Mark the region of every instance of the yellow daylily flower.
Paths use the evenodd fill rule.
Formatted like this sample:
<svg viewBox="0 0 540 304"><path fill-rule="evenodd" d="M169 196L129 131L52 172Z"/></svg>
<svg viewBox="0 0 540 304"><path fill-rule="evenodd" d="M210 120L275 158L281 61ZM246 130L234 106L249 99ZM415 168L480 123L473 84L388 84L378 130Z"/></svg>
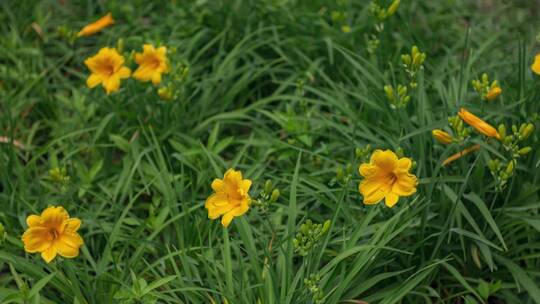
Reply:
<svg viewBox="0 0 540 304"><path fill-rule="evenodd" d="M415 175L410 173L412 162L411 158L399 158L395 153L390 150L376 150L372 155L369 163L360 164L359 170L360 174L364 179L359 185L359 191L364 197L363 204L376 204L385 199L385 204L389 207L393 207L397 202L401 196L405 197L414 194L418 183Z"/></svg>
<svg viewBox="0 0 540 304"><path fill-rule="evenodd" d="M52 261L58 254L63 257L68 258L73 258L79 255L79 248L84 244L83 240L77 232L81 224L81 220L77 218L70 218L68 212L62 207L51 206L47 208L39 215L29 215L26 220L28 228L22 236L25 251L29 253L34 253L39 252L44 260L48 263Z"/></svg>
<svg viewBox="0 0 540 304"><path fill-rule="evenodd" d="M205 203L205 207L208 211L208 217L211 219L216 219L222 216L221 222L224 227L228 227L234 217L240 216L246 213L249 209L251 203L251 199L248 193L252 183L252 181L248 179L243 179L241 172L230 168L224 175L224 179L214 179L210 187L216 192L209 197L208 198Z"/></svg>
<svg viewBox="0 0 540 304"><path fill-rule="evenodd" d="M164 73L168 73L169 69L169 64L166 55L167 48L163 46L156 48L152 45L146 43L143 47L143 53L135 53L135 62L140 66L134 71L133 77L138 80L143 82L152 81L152 83L156 85L161 82L161 75Z"/></svg>
<svg viewBox="0 0 540 304"><path fill-rule="evenodd" d="M131 74L131 70L124 66L124 57L118 53L116 49L105 47L100 50L97 54L85 60L85 64L91 72L91 74L87 79L87 85L89 88L93 88L100 84L105 88L107 95L118 90L120 86L121 79L129 78Z"/></svg>

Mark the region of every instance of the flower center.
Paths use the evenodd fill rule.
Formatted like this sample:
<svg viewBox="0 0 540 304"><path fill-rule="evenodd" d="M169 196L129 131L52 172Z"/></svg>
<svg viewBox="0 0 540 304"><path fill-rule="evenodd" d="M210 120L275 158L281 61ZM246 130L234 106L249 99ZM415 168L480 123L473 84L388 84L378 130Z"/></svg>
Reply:
<svg viewBox="0 0 540 304"><path fill-rule="evenodd" d="M106 76L110 76L113 75L115 70L113 62L112 62L109 60L105 60L104 62L103 60L100 68L100 72Z"/></svg>
<svg viewBox="0 0 540 304"><path fill-rule="evenodd" d="M59 236L59 232L54 228L50 228L49 231L49 235L51 236L52 240L56 240Z"/></svg>
<svg viewBox="0 0 540 304"><path fill-rule="evenodd" d="M389 180L389 184L392 185L397 181L397 176L394 172L390 172L388 176Z"/></svg>
<svg viewBox="0 0 540 304"><path fill-rule="evenodd" d="M152 69L156 69L159 68L160 64L160 63L159 59L155 58L153 58L150 60L150 64L149 64Z"/></svg>

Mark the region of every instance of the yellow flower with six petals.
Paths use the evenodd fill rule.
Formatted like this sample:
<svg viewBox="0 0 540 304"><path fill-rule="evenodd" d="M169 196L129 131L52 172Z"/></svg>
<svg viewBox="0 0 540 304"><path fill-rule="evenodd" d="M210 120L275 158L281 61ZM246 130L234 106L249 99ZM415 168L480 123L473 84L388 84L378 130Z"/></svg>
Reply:
<svg viewBox="0 0 540 304"><path fill-rule="evenodd" d="M83 245L83 240L77 232L81 224L80 220L76 218L70 218L66 210L62 207L51 206L47 208L39 215L29 215L26 220L28 228L22 236L25 252L32 253L40 252L43 259L48 263L52 261L58 254L66 258L73 258L79 255L79 247Z"/></svg>
<svg viewBox="0 0 540 304"><path fill-rule="evenodd" d="M359 185L359 192L364 196L363 204L376 204L385 199L385 204L389 207L393 207L397 202L401 196L405 197L416 193L417 177L409 172L413 162L408 158L398 158L396 154L390 150L376 150L372 155L369 163L365 163L359 166L360 175L365 178Z"/></svg>
<svg viewBox="0 0 540 304"><path fill-rule="evenodd" d="M143 82L152 81L153 84L159 84L161 81L161 75L164 73L168 73L169 69L169 64L166 55L167 48L163 46L156 48L152 45L146 43L143 47L143 53L135 53L135 62L140 66L134 71L133 77L138 80Z"/></svg>
<svg viewBox="0 0 540 304"><path fill-rule="evenodd" d="M124 66L124 57L118 53L116 49L106 47L101 49L97 54L85 60L85 64L91 72L91 74L87 79L87 85L89 88L93 88L100 84L105 88L107 95L118 90L120 86L121 79L129 78L131 74L131 70Z"/></svg>
<svg viewBox="0 0 540 304"><path fill-rule="evenodd" d="M222 216L221 222L224 227L228 227L234 217L240 216L246 213L249 209L251 203L251 199L248 193L252 183L252 181L248 179L243 179L241 172L230 168L224 175L224 179L214 179L210 187L216 192L209 197L208 198L205 203L205 207L208 211L208 217L211 219L216 219Z"/></svg>
<svg viewBox="0 0 540 304"><path fill-rule="evenodd" d="M114 24L114 20L111 13L107 14L96 21L92 23L85 26L77 35L77 37L85 36L89 36L99 32L100 31L104 28Z"/></svg>

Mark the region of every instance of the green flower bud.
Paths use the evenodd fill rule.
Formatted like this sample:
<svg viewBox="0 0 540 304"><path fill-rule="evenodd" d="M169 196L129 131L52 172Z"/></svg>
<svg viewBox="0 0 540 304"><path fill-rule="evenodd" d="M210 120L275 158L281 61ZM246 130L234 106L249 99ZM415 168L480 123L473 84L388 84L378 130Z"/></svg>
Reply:
<svg viewBox="0 0 540 304"><path fill-rule="evenodd" d="M514 169L514 162L513 160L509 162L506 168L505 173L509 175L511 175L513 173Z"/></svg>
<svg viewBox="0 0 540 304"><path fill-rule="evenodd" d="M518 152L519 155L525 155L531 152L532 150L532 148L528 146L527 147L521 148Z"/></svg>
<svg viewBox="0 0 540 304"><path fill-rule="evenodd" d="M328 221L325 221L322 227L321 232L323 234L325 234L329 229L331 225L331 220L326 220Z"/></svg>
<svg viewBox="0 0 540 304"><path fill-rule="evenodd" d="M500 138L504 139L506 136L506 128L504 124L500 124L498 127L498 133L500 137Z"/></svg>
<svg viewBox="0 0 540 304"><path fill-rule="evenodd" d="M514 134L517 133L518 133L518 129L516 125L512 125L512 130Z"/></svg>
<svg viewBox="0 0 540 304"><path fill-rule="evenodd" d="M362 149L358 148L356 148L355 151L355 155L357 159L359 159L363 157L363 153Z"/></svg>
<svg viewBox="0 0 540 304"><path fill-rule="evenodd" d="M530 124L527 124L521 133L523 140L527 139L532 133L534 130L534 125L532 123L528 123Z"/></svg>
<svg viewBox="0 0 540 304"><path fill-rule="evenodd" d="M384 88L384 90L389 100L394 100L395 98L394 88L390 85L385 85Z"/></svg>
<svg viewBox="0 0 540 304"><path fill-rule="evenodd" d="M336 172L336 176L338 180L342 180L344 175L343 169L340 165L340 167L338 167Z"/></svg>
<svg viewBox="0 0 540 304"><path fill-rule="evenodd" d="M271 193L273 188L273 184L271 180L267 180L265 183L264 190L267 193Z"/></svg>
<svg viewBox="0 0 540 304"><path fill-rule="evenodd" d="M280 196L280 191L278 189L274 189L272 192L270 200L270 202L274 202L277 201Z"/></svg>
<svg viewBox="0 0 540 304"><path fill-rule="evenodd" d="M409 66L410 65L412 60L410 55L406 54L405 54L401 56L402 61L405 66Z"/></svg>
<svg viewBox="0 0 540 304"><path fill-rule="evenodd" d="M388 17L394 15L397 10L398 9L400 4L400 0L394 0L394 2L388 7L387 11L387 15Z"/></svg>
<svg viewBox="0 0 540 304"><path fill-rule="evenodd" d="M117 40L117 44L116 48L119 53L122 53L124 49L124 40L121 38Z"/></svg>

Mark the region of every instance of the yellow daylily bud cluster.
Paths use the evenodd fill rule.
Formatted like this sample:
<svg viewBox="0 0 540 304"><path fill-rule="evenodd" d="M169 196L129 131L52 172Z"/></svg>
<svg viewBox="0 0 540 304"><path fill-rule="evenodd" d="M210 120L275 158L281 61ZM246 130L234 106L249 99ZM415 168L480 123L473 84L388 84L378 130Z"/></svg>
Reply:
<svg viewBox="0 0 540 304"><path fill-rule="evenodd" d="M473 87L476 92L480 97L482 101L491 101L497 98L502 92L502 90L497 80L493 80L490 84L489 77L486 73L483 73L480 79L475 79L471 81Z"/></svg>
<svg viewBox="0 0 540 304"><path fill-rule="evenodd" d="M408 94L408 90L407 86L402 85L398 83L397 88L395 88L390 84L384 86L384 90L386 94L387 98L393 107L398 108L403 107L407 105L411 98Z"/></svg>
<svg viewBox="0 0 540 304"><path fill-rule="evenodd" d="M356 159L361 161L362 162L366 162L369 157L370 153L371 155L372 148L370 144L367 144L367 145L363 147L359 147L355 149L355 153Z"/></svg>
<svg viewBox="0 0 540 304"><path fill-rule="evenodd" d="M59 168L61 167L55 167L49 170L49 178L54 182L60 184L65 184L69 183L70 179L70 177L67 173L67 169L65 167Z"/></svg>
<svg viewBox="0 0 540 304"><path fill-rule="evenodd" d="M423 64L427 55L419 50L418 46L412 46L410 54L401 54L402 66L409 80L408 85L398 84L396 88L389 84L384 86L384 90L387 98L392 106L395 108L405 107L411 99L410 93L416 89L418 85L417 82L417 76L419 71L423 69Z"/></svg>
<svg viewBox="0 0 540 304"><path fill-rule="evenodd" d="M338 26L343 33L350 33L352 30L351 26L347 22L349 15L347 11L344 10L347 8L343 8L343 10L335 10L331 11L330 16L332 23ZM338 5L340 6L344 6L347 4L345 3L341 3L342 2L338 1Z"/></svg>
<svg viewBox="0 0 540 304"><path fill-rule="evenodd" d="M379 22L383 22L389 17L390 17L396 13L399 7L401 0L394 0L390 5L388 8L381 7L378 3L378 1L372 1L370 4L369 8L369 12L378 19Z"/></svg>
<svg viewBox="0 0 540 304"><path fill-rule="evenodd" d="M453 115L455 116L448 117L448 123L452 130L453 136L454 141L461 143L470 135L471 130L467 127L464 124L463 119L462 121L458 115Z"/></svg>
<svg viewBox="0 0 540 304"><path fill-rule="evenodd" d="M311 296L311 303L316 304L323 304L324 302L324 297L325 299L324 293L322 289L319 285L320 285L321 276L318 274L311 274L309 277L304 279L304 284L306 288L309 292Z"/></svg>
<svg viewBox="0 0 540 304"><path fill-rule="evenodd" d="M67 172L67 169L64 167L55 167L49 170L48 179L54 183L58 188L61 193L65 192L70 182L70 177Z"/></svg>
<svg viewBox="0 0 540 304"><path fill-rule="evenodd" d="M488 168L497 181L497 188L500 192L505 186L509 178L513 176L519 158L528 154L533 149L529 146L522 147L521 143L529 138L535 129L534 124L530 123L524 123L518 126L512 125L511 130L511 134L508 134L506 126L502 123L496 128L462 107L457 115L447 118L453 134L448 133L439 129L432 130L433 137L439 142L443 144L448 144L455 142L462 144L467 140L470 135L470 129L464 126L464 122L479 133L485 136L486 145L492 143L498 147L502 147L507 154L509 154L508 161L504 161L497 159L491 159L488 163ZM474 152L480 150L481 145L475 144L464 149L459 152L452 155L443 161L442 165L445 166L466 155ZM487 83L487 78L484 76L484 83ZM496 141L490 140L495 138Z"/></svg>
<svg viewBox="0 0 540 304"><path fill-rule="evenodd" d="M522 123L519 127L516 125L512 125L511 129L513 134L507 134L506 128L504 124L499 125L498 130L498 134L500 138L502 144L505 149L511 154L512 158L519 158L519 157L527 154L531 149L529 146L521 147L520 143L528 139L533 132L535 128L532 123Z"/></svg>
<svg viewBox="0 0 540 304"><path fill-rule="evenodd" d="M346 185L352 178L353 168L351 164L347 164L345 167L339 166L336 170L336 181L342 185Z"/></svg>
<svg viewBox="0 0 540 304"><path fill-rule="evenodd" d="M529 146L522 146L522 142L526 141L530 137L533 132L535 127L532 123L522 123L519 127L513 124L511 128L512 134L507 134L506 128L503 124L499 125L498 130L502 145L507 153L510 154L510 160L507 162L503 162L498 159L493 159L488 162L488 166L497 183L497 187L501 192L505 187L509 179L513 176L515 167L517 166L519 158L523 157L530 153L533 149Z"/></svg>
<svg viewBox="0 0 540 304"><path fill-rule="evenodd" d="M380 40L379 38L384 29L384 22L390 17L396 13L400 5L401 0L395 0L386 8L382 7L377 0L373 0L370 4L368 9L371 15L375 17L376 21L374 25L374 34L367 35L367 52L373 55L378 48L380 44Z"/></svg>
<svg viewBox="0 0 540 304"><path fill-rule="evenodd" d="M507 162L504 162L499 159L490 159L488 162L488 167L491 173L497 182L496 188L501 192L506 186L508 181L514 174L514 170L517 162L514 158Z"/></svg>
<svg viewBox="0 0 540 304"><path fill-rule="evenodd" d="M421 52L417 46L413 46L410 54L403 54L401 57L404 68L409 78L410 82L409 84L410 88L415 89L417 86L416 77L418 72L423 68L423 64L427 56L426 53Z"/></svg>
<svg viewBox="0 0 540 304"><path fill-rule="evenodd" d="M258 207L262 213L264 213L268 211L270 205L278 200L280 196L280 191L278 188L274 187L273 183L271 180L267 180L265 183L263 190L260 192L258 198L254 201L254 205Z"/></svg>
<svg viewBox="0 0 540 304"><path fill-rule="evenodd" d="M295 250L299 255L304 256L308 255L311 250L315 247L322 238L330 229L331 222L329 219L322 224L314 223L309 219L304 223L302 224L293 241L294 246Z"/></svg>

